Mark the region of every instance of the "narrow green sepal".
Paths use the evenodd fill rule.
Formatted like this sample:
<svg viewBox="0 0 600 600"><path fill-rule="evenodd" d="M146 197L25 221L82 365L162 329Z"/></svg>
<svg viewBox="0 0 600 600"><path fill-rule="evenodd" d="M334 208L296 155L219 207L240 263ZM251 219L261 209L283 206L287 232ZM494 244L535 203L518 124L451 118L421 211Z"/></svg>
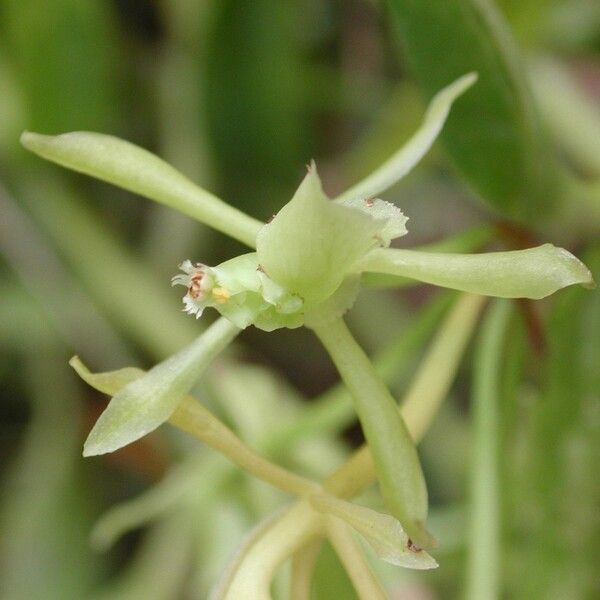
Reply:
<svg viewBox="0 0 600 600"><path fill-rule="evenodd" d="M261 229L257 238L258 261L268 276L290 293L300 296L308 307L314 306L329 297L340 285L354 263L370 249L378 245L377 234L387 222L372 217L362 211L334 203L325 195L314 163L290 202L283 207L271 222Z"/></svg>
<svg viewBox="0 0 600 600"><path fill-rule="evenodd" d="M477 73L468 73L441 90L434 96L427 109L423 123L411 139L378 168L363 180L350 188L338 197L336 201L343 201L356 198L363 199L374 198L395 184L413 168L429 150L439 135L449 114L452 104L458 98L477 81Z"/></svg>
<svg viewBox="0 0 600 600"><path fill-rule="evenodd" d="M70 362L84 380L104 391L115 395L94 426L84 445L84 456L93 456L114 451L140 438L157 428L168 419L211 361L227 346L240 330L223 317L212 325L190 345L143 374L139 370L131 368L95 375L91 374L76 357Z"/></svg>
<svg viewBox="0 0 600 600"><path fill-rule="evenodd" d="M428 510L428 497L426 485L415 444L398 409L396 402L385 385L380 379L368 358L356 342L342 319L324 320L311 325L331 357L351 395L366 439L372 455L382 495L388 509L400 522L407 533L419 548L430 548L436 545L435 538L424 528Z"/></svg>
<svg viewBox="0 0 600 600"><path fill-rule="evenodd" d="M170 165L152 153L134 144L110 135L83 131L51 136L25 131L20 138L24 147L38 155L62 166L103 180L176 209L254 248L257 233L262 224L227 204L209 192L199 187Z"/></svg>
<svg viewBox="0 0 600 600"><path fill-rule="evenodd" d="M500 297L541 299L567 286L578 284L588 287L595 286L591 273L587 267L568 251L548 243L537 247L525 250L476 254L446 254L397 249L374 249L356 267L362 272L374 272L407 277L431 284L477 294Z"/></svg>
<svg viewBox="0 0 600 600"><path fill-rule="evenodd" d="M310 497L311 505L317 510L326 514L330 514L341 519L362 535L372 548L380 559L395 565L413 569L432 569L438 566L437 562L425 551L417 547L409 537L398 520L389 515L324 494Z"/></svg>

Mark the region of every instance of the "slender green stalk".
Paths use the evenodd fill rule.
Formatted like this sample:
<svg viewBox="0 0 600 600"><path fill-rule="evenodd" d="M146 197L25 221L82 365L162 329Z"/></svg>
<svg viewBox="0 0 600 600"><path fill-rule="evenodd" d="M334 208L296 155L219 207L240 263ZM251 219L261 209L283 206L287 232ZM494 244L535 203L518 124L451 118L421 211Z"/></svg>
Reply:
<svg viewBox="0 0 600 600"><path fill-rule="evenodd" d="M92 300L81 287L78 281L70 275L63 265L53 246L49 244L16 199L0 183L0 253L14 271L27 291L37 302L36 311L40 311L45 321L68 343L78 348L90 358L102 361L131 362L130 353L121 339L112 330L109 322L97 309ZM3 287L3 303L7 293ZM86 324L85 328L80 327L82 322Z"/></svg>
<svg viewBox="0 0 600 600"><path fill-rule="evenodd" d="M393 398L366 355L356 342L342 319L320 321L313 329L331 356L352 396L359 419L373 456L382 493L390 511L398 518L407 532L419 547L426 547L432 545L432 540L424 528L427 511L427 492L424 478L414 444Z"/></svg>
<svg viewBox="0 0 600 600"><path fill-rule="evenodd" d="M44 179L30 176L20 189L19 197L31 214L44 234L48 236L74 273L105 313L143 348L157 358L162 359L190 343L200 331L179 313L177 301L166 284L161 283L142 261L127 249L124 243L86 203L55 177L46 174ZM135 300L142 295L143 301Z"/></svg>
<svg viewBox="0 0 600 600"><path fill-rule="evenodd" d="M341 520L334 517L328 517L326 523L327 535L347 572L352 582L360 600L386 600L387 596L371 570L362 551L352 533L352 529Z"/></svg>
<svg viewBox="0 0 600 600"><path fill-rule="evenodd" d="M484 322L476 354L473 388L473 421L474 437L472 445L472 467L470 493L471 501L471 520L466 593L467 600L494 600L500 596L500 563L499 479L499 398L501 358L510 311L510 304L506 302L496 302Z"/></svg>
<svg viewBox="0 0 600 600"><path fill-rule="evenodd" d="M209 1L201 3L184 1L163 3L162 8L165 25L165 33L156 65L157 120L161 155L171 164L209 187L214 180L209 144L206 138L206 127L204 111L198 109L202 106L202 89L206 86L203 66L204 46L215 3ZM176 264L196 250L199 256L211 237L198 223L167 207L155 205L150 213L143 246L148 257L160 273L170 274Z"/></svg>
<svg viewBox="0 0 600 600"><path fill-rule="evenodd" d="M318 539L308 544L292 556L292 567L290 581L290 600L311 600L312 596L312 583L315 566L322 546L322 541Z"/></svg>
<svg viewBox="0 0 600 600"><path fill-rule="evenodd" d="M427 354L424 358L412 382L410 389L403 399L401 410L406 421L411 423L411 433L416 441L422 439L447 395L467 345L475 328L480 313L487 300L484 296L463 294L439 330Z"/></svg>
<svg viewBox="0 0 600 600"><path fill-rule="evenodd" d="M600 112L592 95L587 95L584 89L570 73L567 68L547 60L541 60L533 64L529 72L535 99L545 125L561 147L577 165L581 169L594 176L600 176Z"/></svg>
<svg viewBox="0 0 600 600"><path fill-rule="evenodd" d="M123 570L109 580L107 587L93 594L94 600L106 600L144 598L175 598L179 597L189 575L189 561L196 549L193 529L189 525L188 513L173 511L154 524L145 535L135 554Z"/></svg>
<svg viewBox="0 0 600 600"><path fill-rule="evenodd" d="M317 483L293 473L265 459L239 439L236 435L201 404L188 395L179 405L168 421L180 429L189 433L213 449L221 453L237 466L276 487L292 495L301 496L317 492L321 489Z"/></svg>
<svg viewBox="0 0 600 600"><path fill-rule="evenodd" d="M311 508L306 500L301 500L287 509L281 514L277 514L265 520L252 532L227 569L212 595L211 600L270 600L270 585L276 570L283 561L297 550L315 539L323 526L323 517Z"/></svg>

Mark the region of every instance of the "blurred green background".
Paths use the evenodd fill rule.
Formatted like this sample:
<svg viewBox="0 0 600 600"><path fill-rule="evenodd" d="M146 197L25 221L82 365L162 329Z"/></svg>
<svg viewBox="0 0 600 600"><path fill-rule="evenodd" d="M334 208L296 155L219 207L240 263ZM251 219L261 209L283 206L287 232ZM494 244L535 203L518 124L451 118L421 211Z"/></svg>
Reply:
<svg viewBox="0 0 600 600"><path fill-rule="evenodd" d="M477 69L481 80L456 106L443 138L416 171L387 194L410 218L405 247L433 243L466 231L448 247L456 251L524 247L547 241L565 246L585 261L600 279L600 4L595 0L504 0L481 21L476 2L450 1L220 0L0 0L0 598L9 600L99 598L203 598L248 528L284 500L278 493L229 469L223 460L166 427L116 454L82 460L82 442L107 400L80 383L66 363L77 352L97 372L132 364L147 368L192 340L202 325L181 313L180 292L168 284L183 258L215 264L240 252L234 243L183 216L112 187L43 163L23 150L17 141L24 128L48 134L89 129L117 135L154 151L201 185L264 221L291 197L310 158L316 159L327 190L332 195L367 174L412 134L430 95L462 73ZM600 435L600 294L571 288L539 303L516 302L501 370L501 446L502 598L598 598L600 488L597 473ZM256 444L304 411L337 377L322 349L305 329L272 334L246 330L233 352L236 369L221 373L218 389L199 389L202 398L248 442ZM461 598L465 577L472 362L469 349L449 400L421 448L440 542L437 572L415 573L376 564L395 599ZM398 290L366 288L348 320L366 349L376 353L412 330L415 342L399 363L393 389L402 393L449 299L424 285ZM324 475L361 441L359 429L346 412L328 427L279 446L272 458L310 474ZM323 552L315 581L315 598L353 598L351 587L331 551Z"/></svg>

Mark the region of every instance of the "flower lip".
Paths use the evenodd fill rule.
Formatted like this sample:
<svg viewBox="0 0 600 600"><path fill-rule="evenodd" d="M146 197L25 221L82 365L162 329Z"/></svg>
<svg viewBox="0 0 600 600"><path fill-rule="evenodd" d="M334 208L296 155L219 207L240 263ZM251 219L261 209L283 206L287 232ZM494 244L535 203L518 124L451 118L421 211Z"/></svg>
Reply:
<svg viewBox="0 0 600 600"><path fill-rule="evenodd" d="M302 298L288 292L271 280L257 260L256 253L242 255L213 267L197 262L186 260L179 267L184 272L172 277L172 285L183 285L187 291L183 298L184 312L200 317L204 309L209 307L214 308L240 328L244 328L251 324L268 331L281 327L298 327L303 323L304 305Z"/></svg>
<svg viewBox="0 0 600 600"><path fill-rule="evenodd" d="M171 280L171 286L182 285L187 288L187 292L183 299L184 307L184 311L189 314L195 314L198 319L203 311L207 297L214 288L215 283L215 279L211 268L204 264L199 262L193 263L189 260L186 260L178 266L184 272L174 276Z"/></svg>

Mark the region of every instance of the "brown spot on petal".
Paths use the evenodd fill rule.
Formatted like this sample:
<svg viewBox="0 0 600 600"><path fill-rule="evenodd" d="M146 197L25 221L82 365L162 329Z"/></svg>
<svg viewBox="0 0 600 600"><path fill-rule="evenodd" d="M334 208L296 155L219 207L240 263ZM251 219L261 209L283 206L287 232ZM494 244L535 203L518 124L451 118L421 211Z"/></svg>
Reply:
<svg viewBox="0 0 600 600"><path fill-rule="evenodd" d="M201 285L202 280L204 276L204 272L199 272L194 274L191 278L191 285L188 289L188 293L192 299L196 299L200 298L202 294Z"/></svg>
<svg viewBox="0 0 600 600"><path fill-rule="evenodd" d="M413 541L409 537L407 544L407 549L412 552L415 553L419 553L423 550L422 549L415 545Z"/></svg>

